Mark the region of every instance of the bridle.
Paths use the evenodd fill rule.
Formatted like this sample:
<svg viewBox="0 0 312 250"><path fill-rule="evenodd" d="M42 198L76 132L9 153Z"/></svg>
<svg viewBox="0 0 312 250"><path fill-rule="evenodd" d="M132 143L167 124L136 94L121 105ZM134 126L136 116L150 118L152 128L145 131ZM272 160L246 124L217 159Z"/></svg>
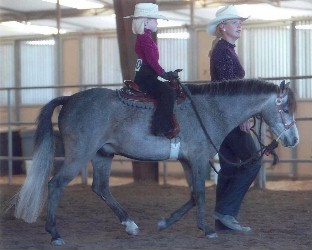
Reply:
<svg viewBox="0 0 312 250"><path fill-rule="evenodd" d="M275 103L277 106L278 111L281 116L282 122L284 126L284 130L281 133L277 138L276 140L279 140L282 134L288 130L294 125L295 125L296 121L294 120L290 123L288 124L286 123L285 114L287 111L284 110L282 105L283 103L283 98L287 96L289 91L289 90L287 87L286 90L284 94L282 95L279 93L275 101Z"/></svg>

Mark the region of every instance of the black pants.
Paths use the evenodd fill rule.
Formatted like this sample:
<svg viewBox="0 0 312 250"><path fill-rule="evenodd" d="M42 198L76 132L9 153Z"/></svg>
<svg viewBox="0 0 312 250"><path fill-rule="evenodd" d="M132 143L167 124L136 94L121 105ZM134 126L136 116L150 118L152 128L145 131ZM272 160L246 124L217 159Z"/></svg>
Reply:
<svg viewBox="0 0 312 250"><path fill-rule="evenodd" d="M152 95L153 96L158 99L158 103L153 117L152 126L152 132L155 134L162 134L167 132L173 128L173 111L175 99L175 92L168 84L157 79L158 76L156 72L152 70L148 65L142 65L140 69L136 74L134 80L142 91Z"/></svg>
<svg viewBox="0 0 312 250"><path fill-rule="evenodd" d="M238 214L242 201L250 186L255 179L261 167L260 161L252 161L247 164L240 167L235 166L224 161L222 157L219 156L221 169L218 178L216 193L216 200L215 211L224 214L235 216ZM252 136L248 133L241 131L239 127L237 127L227 135L220 147L220 154L222 155L231 162L239 163L241 161L245 161L251 157L256 153L257 149Z"/></svg>

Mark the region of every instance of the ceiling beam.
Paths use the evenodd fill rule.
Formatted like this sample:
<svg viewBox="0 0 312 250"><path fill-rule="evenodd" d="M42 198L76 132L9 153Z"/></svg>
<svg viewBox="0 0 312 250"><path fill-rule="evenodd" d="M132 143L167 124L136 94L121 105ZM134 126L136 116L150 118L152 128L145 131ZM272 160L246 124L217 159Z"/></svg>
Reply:
<svg viewBox="0 0 312 250"><path fill-rule="evenodd" d="M193 1L196 8L212 6L217 6L229 4L242 4L246 3L250 4L263 3L267 3L276 6L282 5L282 4L287 2L289 0L178 0L180 1L159 0L157 3L161 11L172 11L174 12L180 9L190 8ZM21 11L17 11L7 8L0 7L0 9L2 12L0 16L0 22L11 21L27 22L28 21L50 19L54 19L58 16L56 10L35 11L25 12ZM114 5L104 0L98 0L106 6L99 9L88 9L84 10L74 9L65 9L61 10L61 18L79 17L96 16L105 15L109 15L114 13ZM300 0L308 2L312 0ZM296 9L300 9L299 5ZM286 9L288 7L282 6Z"/></svg>
<svg viewBox="0 0 312 250"><path fill-rule="evenodd" d="M0 17L0 22L13 21L18 21L20 22L25 21L25 22L29 21L47 19L52 19L56 18L57 15L56 10L48 10L46 11L42 11L24 12L10 11L7 13L2 13ZM99 9L87 9L83 10L75 9L67 9L61 10L61 18L76 17L90 16L109 15L114 13L114 12L113 8L107 7Z"/></svg>

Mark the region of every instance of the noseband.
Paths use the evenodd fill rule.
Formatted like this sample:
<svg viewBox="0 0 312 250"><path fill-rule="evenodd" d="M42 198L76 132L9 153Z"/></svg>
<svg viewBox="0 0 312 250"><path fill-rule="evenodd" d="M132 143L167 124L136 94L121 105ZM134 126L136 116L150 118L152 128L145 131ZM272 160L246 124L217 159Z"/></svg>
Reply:
<svg viewBox="0 0 312 250"><path fill-rule="evenodd" d="M285 111L282 106L283 101L282 103L283 98L287 96L288 94L289 89L287 87L286 90L284 94L283 95L279 94L278 95L275 101L275 102L277 106L278 112L280 113L281 117L284 127L284 131L280 134L276 140L279 140L282 134L289 129L294 125L295 125L296 121L294 119L291 123L287 124L286 122L285 115Z"/></svg>

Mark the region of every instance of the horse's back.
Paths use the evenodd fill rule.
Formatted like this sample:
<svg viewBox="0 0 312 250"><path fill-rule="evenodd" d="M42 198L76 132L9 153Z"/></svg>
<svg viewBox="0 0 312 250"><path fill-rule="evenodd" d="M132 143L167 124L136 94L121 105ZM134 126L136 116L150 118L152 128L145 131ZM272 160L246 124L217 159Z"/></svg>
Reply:
<svg viewBox="0 0 312 250"><path fill-rule="evenodd" d="M116 94L116 91L104 88L93 88L88 90L82 91L72 95L68 102L63 106L59 115L59 126L60 130L74 130L78 129L80 130L90 128L97 125L101 124L103 125L104 121L109 117L111 113L114 109L113 106L118 104L118 98Z"/></svg>
<svg viewBox="0 0 312 250"><path fill-rule="evenodd" d="M117 98L116 91L110 89L102 88L94 88L82 91L81 91L71 96L70 100L67 102L65 106L63 106L63 112L69 110L72 112L76 110L93 108L100 107L104 105L110 105L108 104L115 102L113 101L118 99Z"/></svg>
<svg viewBox="0 0 312 250"><path fill-rule="evenodd" d="M113 90L105 88L94 88L82 91L81 91L71 96L71 98L68 103L67 106L69 105L73 106L71 108L75 107L86 106L97 104L102 105L100 104L108 103L112 102L115 98L117 101L117 95L115 90Z"/></svg>

